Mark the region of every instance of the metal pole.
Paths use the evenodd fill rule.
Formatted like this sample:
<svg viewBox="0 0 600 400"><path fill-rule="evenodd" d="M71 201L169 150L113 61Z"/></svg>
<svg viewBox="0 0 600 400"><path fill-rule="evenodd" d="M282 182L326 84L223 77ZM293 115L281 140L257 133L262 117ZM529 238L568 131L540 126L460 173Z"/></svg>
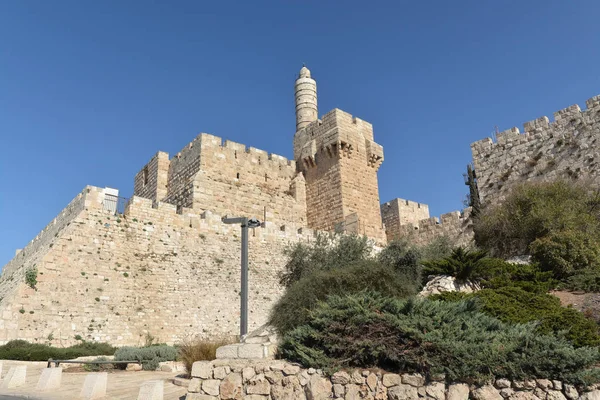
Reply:
<svg viewBox="0 0 600 400"><path fill-rule="evenodd" d="M248 218L243 218L243 221L241 225L242 232L241 255L241 309L240 332L241 337L247 334L248 330Z"/></svg>

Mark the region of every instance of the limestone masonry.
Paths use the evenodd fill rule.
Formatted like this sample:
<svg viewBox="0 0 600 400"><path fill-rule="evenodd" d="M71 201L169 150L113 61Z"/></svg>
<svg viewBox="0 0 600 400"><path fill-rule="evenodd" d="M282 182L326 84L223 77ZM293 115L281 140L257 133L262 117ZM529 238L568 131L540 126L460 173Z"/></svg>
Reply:
<svg viewBox="0 0 600 400"><path fill-rule="evenodd" d="M210 336L238 333L239 312L240 228L220 222L223 216L245 216L259 219L263 226L252 230L250 240L250 331L266 322L271 307L282 293L277 276L285 264L284 250L290 243L313 240L318 231L367 235L379 246L397 238L405 238L422 245L443 234L458 244L467 244L473 239L469 209L431 218L427 205L399 198L380 204L377 173L384 159L383 147L375 142L372 125L337 108L318 118L316 83L307 67L303 67L295 83L296 131L293 140L294 161L202 132L174 156L158 151L135 176L133 198L119 199L117 189L86 187L72 202L3 268L0 280L0 344L16 338L67 346L81 339L111 342L116 345L138 345L148 333L160 342L175 343L190 334ZM558 113L554 124L542 119L526 125L527 135L514 130L498 135L498 144L488 139L471 145L482 198L494 198L513 183L534 177L541 179L563 173L572 176L587 175L597 177L598 148L595 144L600 116L600 97L588 101L588 111L582 112L575 106ZM37 284L32 288L26 281L26 272L37 269ZM120 200L127 203L121 211Z"/></svg>

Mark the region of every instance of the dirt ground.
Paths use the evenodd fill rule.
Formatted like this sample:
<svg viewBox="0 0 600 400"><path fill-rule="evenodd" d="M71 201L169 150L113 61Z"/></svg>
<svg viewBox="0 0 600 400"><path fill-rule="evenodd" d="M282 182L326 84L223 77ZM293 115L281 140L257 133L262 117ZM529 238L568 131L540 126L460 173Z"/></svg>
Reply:
<svg viewBox="0 0 600 400"><path fill-rule="evenodd" d="M600 324L600 293L587 293L579 292L557 291L553 291L552 294L559 298L563 306L570 306L582 312L587 316L593 319Z"/></svg>

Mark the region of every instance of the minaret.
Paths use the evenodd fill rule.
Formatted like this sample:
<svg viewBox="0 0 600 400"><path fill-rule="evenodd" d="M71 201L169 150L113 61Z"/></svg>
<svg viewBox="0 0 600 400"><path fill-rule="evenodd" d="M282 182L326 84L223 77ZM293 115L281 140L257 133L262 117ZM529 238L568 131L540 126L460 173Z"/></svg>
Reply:
<svg viewBox="0 0 600 400"><path fill-rule="evenodd" d="M316 81L311 78L310 70L304 66L303 66L300 71L298 78L295 82L295 95L296 117L296 132L302 129L312 122L318 120L317 95Z"/></svg>

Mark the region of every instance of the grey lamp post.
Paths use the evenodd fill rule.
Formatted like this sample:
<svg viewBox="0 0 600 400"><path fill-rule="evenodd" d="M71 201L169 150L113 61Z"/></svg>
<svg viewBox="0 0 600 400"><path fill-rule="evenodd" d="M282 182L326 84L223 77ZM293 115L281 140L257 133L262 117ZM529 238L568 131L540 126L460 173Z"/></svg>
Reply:
<svg viewBox="0 0 600 400"><path fill-rule="evenodd" d="M246 217L239 217L231 218L223 217L222 222L226 224L241 224L241 234L242 238L241 249L241 302L240 329L240 336L242 337L247 334L248 330L248 228L255 228L260 226L260 221L254 218L250 219Z"/></svg>

